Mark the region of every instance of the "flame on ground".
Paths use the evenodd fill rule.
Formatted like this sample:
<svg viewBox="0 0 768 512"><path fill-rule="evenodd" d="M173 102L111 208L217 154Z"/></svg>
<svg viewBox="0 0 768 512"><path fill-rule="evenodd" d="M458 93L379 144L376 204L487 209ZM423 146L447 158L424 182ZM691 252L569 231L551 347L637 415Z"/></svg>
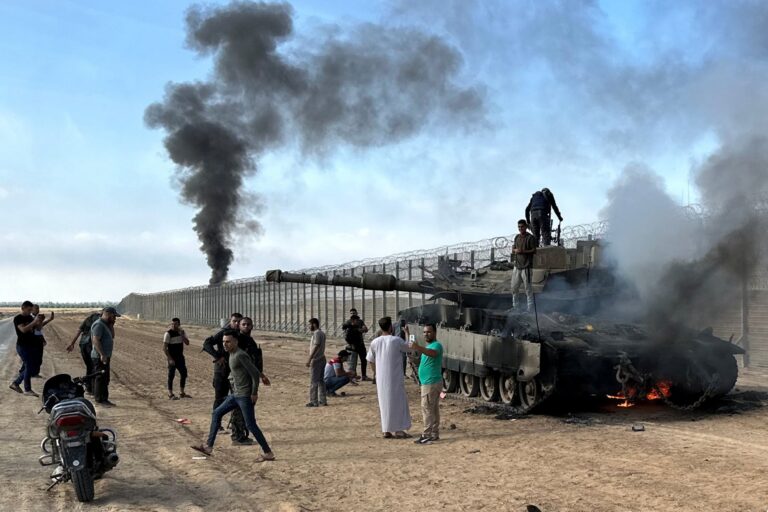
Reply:
<svg viewBox="0 0 768 512"><path fill-rule="evenodd" d="M637 400L658 400L664 398L669 398L671 395L671 381L667 380L660 380L655 383L654 387L649 391L644 394L635 387L627 387L627 391L626 396L622 391L615 395L606 395L609 399L623 400L616 406L625 408L634 406Z"/></svg>

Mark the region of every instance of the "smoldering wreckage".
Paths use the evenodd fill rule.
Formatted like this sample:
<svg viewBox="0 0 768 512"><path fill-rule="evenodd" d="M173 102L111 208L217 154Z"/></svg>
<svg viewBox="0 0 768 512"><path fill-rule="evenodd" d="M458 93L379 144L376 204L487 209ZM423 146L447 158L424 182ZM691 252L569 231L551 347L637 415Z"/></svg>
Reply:
<svg viewBox="0 0 768 512"><path fill-rule="evenodd" d="M387 274L366 273L361 276L334 276L294 273L273 270L266 273L266 281L354 287L369 290L425 293L450 303L432 303L402 310L398 315L408 323L411 333L421 333L419 326L433 323L440 326L440 339L444 346L443 371L443 391L500 403L517 413L528 413L553 398L568 401L605 397L618 400L625 407L642 401L661 400L675 408L692 409L725 395L734 387L738 376L737 355L746 352L738 345L714 336L711 328L698 330L678 325L659 330L636 323L620 323L600 314L617 301L632 300L625 286L607 266L601 264L601 246L597 240L581 241L572 249L556 246L539 248L534 258L532 276L536 305L532 313L511 310L510 278L512 266L506 261L494 262L481 269L465 268L460 261L442 258L428 280L403 280Z"/></svg>
<svg viewBox="0 0 768 512"><path fill-rule="evenodd" d="M660 289L638 308L645 314L625 314L639 303L631 286L597 241L580 241L575 248L551 247L538 249L532 274L537 305L534 314L511 312L510 265L499 261L478 269L446 258L424 281L406 281L378 273L353 277L267 272L269 282L298 282L391 291L425 292L442 301L400 311L415 333L417 324L438 323L445 348L444 390L501 403L525 413L555 397L615 397L625 405L656 398L676 407L692 408L730 392L738 376L736 356L745 352L737 343L714 336L711 329L689 327L701 324L723 301L708 299L724 281L743 282L754 264L755 248L736 243L737 254L722 249L727 233L707 234L714 242L690 268L674 268L666 279L645 278ZM225 282L233 255L229 242L232 228L243 218L244 179L255 171L259 155L289 143L288 132L295 132L304 154L321 154L326 146L374 147L404 141L436 123L466 127L481 124L488 110L483 84L460 84L461 53L437 36L372 24L341 37L321 38L311 51L281 52L280 46L294 37L293 10L286 4L235 3L225 8L192 7L187 16L188 44L201 54L214 57L215 71L208 82L169 84L163 101L149 106L145 117L149 126L166 130L165 146L176 165L184 201L199 207L194 224L212 271L211 286ZM703 202L726 221L710 223L736 232L748 223L747 196L766 189L764 166L768 159L760 136L746 128L723 139L723 147L695 171ZM709 285L705 299L688 301L686 287ZM605 214L621 230L622 217L608 207ZM635 216L653 215L658 206L644 199L644 213ZM623 190L638 197L638 187L625 186ZM623 209L639 201L616 201ZM261 27L256 31L242 32L241 26ZM621 183L609 193L621 196ZM261 229L250 219L252 232ZM391 91L413 91L406 96ZM742 178L727 180L734 172ZM375 108L360 108L371 101ZM730 291L725 300L736 300Z"/></svg>

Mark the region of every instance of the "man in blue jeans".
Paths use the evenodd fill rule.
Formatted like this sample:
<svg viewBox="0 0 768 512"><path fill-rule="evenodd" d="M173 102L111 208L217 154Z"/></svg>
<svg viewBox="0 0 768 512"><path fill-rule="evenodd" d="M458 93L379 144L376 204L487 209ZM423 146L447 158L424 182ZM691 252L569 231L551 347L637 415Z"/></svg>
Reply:
<svg viewBox="0 0 768 512"><path fill-rule="evenodd" d="M341 350L335 358L333 358L326 364L324 372L324 380L327 396L338 396L335 392L348 383L356 384L353 379L355 375L353 371L344 371L343 363L348 360L350 353L346 350Z"/></svg>
<svg viewBox="0 0 768 512"><path fill-rule="evenodd" d="M230 329L224 332L223 339L223 348L229 355L230 381L232 393L213 411L208 438L205 444L191 446L196 450L210 456L212 452L221 419L224 415L238 408L242 413L245 424L264 452L255 462L274 461L275 457L255 419L254 407L258 398L258 383L262 376L248 354L238 347L238 331Z"/></svg>
<svg viewBox="0 0 768 512"><path fill-rule="evenodd" d="M12 381L9 387L14 391L30 396L38 397L39 395L31 389L31 377L37 374L39 370L37 352L35 346L35 337L34 330L38 328L42 325L44 319L44 315L32 316L33 305L31 301L24 301L21 307L21 313L15 316L13 321L17 337L16 350L22 361L22 366L16 379ZM24 386L23 392L19 385L23 382Z"/></svg>

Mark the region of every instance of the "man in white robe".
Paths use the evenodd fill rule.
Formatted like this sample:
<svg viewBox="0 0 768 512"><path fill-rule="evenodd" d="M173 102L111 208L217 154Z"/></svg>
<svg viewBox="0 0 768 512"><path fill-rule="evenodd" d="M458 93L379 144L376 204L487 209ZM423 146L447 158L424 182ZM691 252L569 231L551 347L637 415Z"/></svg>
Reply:
<svg viewBox="0 0 768 512"><path fill-rule="evenodd" d="M372 341L366 359L370 362L375 374L383 437L388 438L403 438L412 437L405 431L411 427L411 420L405 386L402 363L403 353L408 352L408 343L399 336L393 336L392 317L384 317L378 321L383 334Z"/></svg>

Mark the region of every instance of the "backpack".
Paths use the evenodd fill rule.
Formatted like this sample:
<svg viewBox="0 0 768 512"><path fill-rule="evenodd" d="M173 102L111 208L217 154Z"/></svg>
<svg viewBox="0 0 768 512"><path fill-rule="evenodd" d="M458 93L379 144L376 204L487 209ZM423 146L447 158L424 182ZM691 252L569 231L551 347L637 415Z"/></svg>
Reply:
<svg viewBox="0 0 768 512"><path fill-rule="evenodd" d="M532 210L549 210L550 206L549 202L543 192L537 190L532 196L530 204Z"/></svg>

